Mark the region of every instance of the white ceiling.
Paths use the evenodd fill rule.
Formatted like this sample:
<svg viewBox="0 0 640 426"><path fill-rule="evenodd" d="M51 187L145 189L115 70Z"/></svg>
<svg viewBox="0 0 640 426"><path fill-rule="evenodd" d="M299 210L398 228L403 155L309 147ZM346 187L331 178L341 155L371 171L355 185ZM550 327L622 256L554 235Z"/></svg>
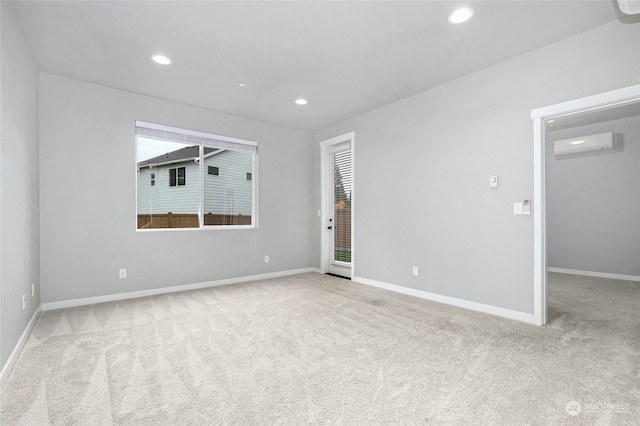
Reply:
<svg viewBox="0 0 640 426"><path fill-rule="evenodd" d="M194 2L176 1L42 2L20 1L16 4L25 32L41 70L58 75L216 110L299 129L315 130L574 35L616 19L616 7L613 1L426 1L282 2L206 1ZM470 3L476 12L473 20L459 25L448 24L447 18L453 8ZM149 58L154 53L164 53L175 61L171 66L156 65ZM310 101L307 106L296 106L293 100L303 96ZM236 84L242 81L248 85L243 89Z"/></svg>

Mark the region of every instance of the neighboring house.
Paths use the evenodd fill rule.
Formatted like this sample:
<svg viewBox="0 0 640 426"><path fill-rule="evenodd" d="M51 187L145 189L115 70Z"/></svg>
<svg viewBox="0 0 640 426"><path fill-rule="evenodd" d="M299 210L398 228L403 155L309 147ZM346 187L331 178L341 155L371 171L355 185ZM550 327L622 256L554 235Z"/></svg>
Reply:
<svg viewBox="0 0 640 426"><path fill-rule="evenodd" d="M138 215L164 215L169 214L198 215L200 188L199 146L188 146L138 163L138 204L137 209ZM252 213L252 154L238 151L208 148L204 148L204 214L218 216L245 216L250 218Z"/></svg>

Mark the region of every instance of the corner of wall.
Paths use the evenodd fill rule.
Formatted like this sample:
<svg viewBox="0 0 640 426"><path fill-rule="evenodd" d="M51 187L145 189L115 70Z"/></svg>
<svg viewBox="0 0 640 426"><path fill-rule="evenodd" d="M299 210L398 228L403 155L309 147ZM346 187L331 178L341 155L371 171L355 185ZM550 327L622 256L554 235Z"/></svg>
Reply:
<svg viewBox="0 0 640 426"><path fill-rule="evenodd" d="M38 97L39 87L37 66L28 45L14 2L2 1L0 7L0 90L1 94L0 115L0 339L0 364L4 374L14 353L18 351L23 338L32 325L40 309L39 292L39 238L38 127ZM23 307L21 301L26 295L27 300ZM32 293L32 283L36 291Z"/></svg>

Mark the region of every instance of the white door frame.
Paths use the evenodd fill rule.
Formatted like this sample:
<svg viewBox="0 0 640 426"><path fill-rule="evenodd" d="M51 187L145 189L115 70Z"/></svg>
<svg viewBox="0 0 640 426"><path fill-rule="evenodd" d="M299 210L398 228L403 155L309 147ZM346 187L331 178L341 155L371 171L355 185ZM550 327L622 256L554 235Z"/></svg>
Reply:
<svg viewBox="0 0 640 426"><path fill-rule="evenodd" d="M538 325L543 325L547 323L547 290L546 214L545 165L545 124L547 120L636 102L640 102L640 84L626 87L586 97L532 110L534 141L534 192L533 199L534 233L534 322Z"/></svg>
<svg viewBox="0 0 640 426"><path fill-rule="evenodd" d="M351 215L351 278L355 277L355 237L355 223L354 219L355 215L355 186L355 132L353 131L320 142L321 152L321 254L321 271L325 273L329 272L330 259L329 254L330 241L329 238L331 234L325 231L328 223L328 204L328 195L330 190L328 182L330 164L328 160L328 155L331 147L338 144L349 142L351 147L351 153L352 159L351 164L352 171Z"/></svg>

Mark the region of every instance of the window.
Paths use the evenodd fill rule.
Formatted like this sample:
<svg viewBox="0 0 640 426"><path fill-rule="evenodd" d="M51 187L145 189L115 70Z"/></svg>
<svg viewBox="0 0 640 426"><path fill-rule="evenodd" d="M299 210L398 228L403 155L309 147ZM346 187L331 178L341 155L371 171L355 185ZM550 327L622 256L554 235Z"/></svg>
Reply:
<svg viewBox="0 0 640 426"><path fill-rule="evenodd" d="M186 167L180 167L176 168L169 169L169 186L186 186Z"/></svg>
<svg viewBox="0 0 640 426"><path fill-rule="evenodd" d="M206 229L254 228L256 223L256 183L252 178L257 162L257 142L136 121L137 212L137 229L195 228Z"/></svg>

